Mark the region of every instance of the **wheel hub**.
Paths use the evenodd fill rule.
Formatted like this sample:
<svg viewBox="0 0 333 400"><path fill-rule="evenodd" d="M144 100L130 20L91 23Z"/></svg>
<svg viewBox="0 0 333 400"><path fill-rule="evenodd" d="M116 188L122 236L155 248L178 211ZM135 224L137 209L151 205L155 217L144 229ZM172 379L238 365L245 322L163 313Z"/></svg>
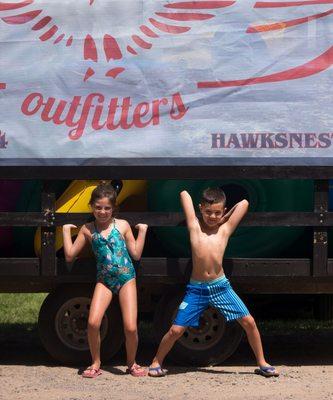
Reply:
<svg viewBox="0 0 333 400"><path fill-rule="evenodd" d="M66 346L75 350L85 351L89 349L89 346L87 338L87 326L91 299L86 297L78 297L69 300L63 304L56 314L55 322L55 326L58 337ZM101 341L106 337L108 323L106 315L104 315L101 326Z"/></svg>
<svg viewBox="0 0 333 400"><path fill-rule="evenodd" d="M180 340L181 344L185 347L192 350L204 350L210 348L215 344L219 342L223 336L225 331L225 325L226 323L224 317L213 308L209 308L201 315L198 328L188 328Z"/></svg>

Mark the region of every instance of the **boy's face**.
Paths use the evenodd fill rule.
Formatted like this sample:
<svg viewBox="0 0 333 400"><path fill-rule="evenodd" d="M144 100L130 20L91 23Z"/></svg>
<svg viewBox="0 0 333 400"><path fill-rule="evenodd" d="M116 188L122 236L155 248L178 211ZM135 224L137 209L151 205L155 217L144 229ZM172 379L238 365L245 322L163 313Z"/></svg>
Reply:
<svg viewBox="0 0 333 400"><path fill-rule="evenodd" d="M219 225L225 212L225 210L224 203L220 202L219 203L207 204L199 204L199 208L202 215L202 217L206 225L210 227L215 227L213 226Z"/></svg>

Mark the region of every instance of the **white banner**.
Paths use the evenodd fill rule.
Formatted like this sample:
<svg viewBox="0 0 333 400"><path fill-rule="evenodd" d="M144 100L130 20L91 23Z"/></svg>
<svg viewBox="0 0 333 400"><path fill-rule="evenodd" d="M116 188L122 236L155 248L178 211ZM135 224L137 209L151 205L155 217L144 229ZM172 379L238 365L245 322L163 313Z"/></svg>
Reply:
<svg viewBox="0 0 333 400"><path fill-rule="evenodd" d="M8 0L0 3L0 165L136 165L141 163L180 165L192 163L203 165L237 163L265 164L284 163L331 165L333 133L333 68L333 0L269 1L240 0L236 1L94 0Z"/></svg>

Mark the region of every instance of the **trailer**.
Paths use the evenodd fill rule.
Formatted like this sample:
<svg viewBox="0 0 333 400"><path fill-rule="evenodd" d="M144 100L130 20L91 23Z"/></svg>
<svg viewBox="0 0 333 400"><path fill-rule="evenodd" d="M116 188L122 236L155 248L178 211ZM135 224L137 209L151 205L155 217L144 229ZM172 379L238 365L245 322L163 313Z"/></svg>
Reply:
<svg viewBox="0 0 333 400"><path fill-rule="evenodd" d="M332 319L333 277L333 259L328 258L328 230L333 224L333 214L328 207L329 179L333 177L331 92L333 55L332 38L327 2L311 2L311 16L305 2L208 1L197 2L131 1L130 8L115 1L85 4L67 3L65 7L41 1L0 3L1 32L0 39L1 62L0 91L0 180L43 180L40 212L0 212L0 226L41 227L41 253L39 257L0 257L0 291L5 292L50 292L40 311L38 326L42 343L53 357L64 363L85 362L89 357L86 329L90 301L96 272L94 259L78 259L70 268L55 250L56 228L66 223L83 224L90 217L86 214L56 212L54 182L58 180L89 179L201 180L298 179L315 180L311 211L273 211L249 213L241 224L250 227L307 227L312 229L311 257L302 258L250 257L232 257L225 260L224 267L234 286L241 293L280 294L317 294L322 314ZM191 270L191 258L175 257L143 257L138 268L139 310L154 313L154 329L158 341L170 325L180 301ZM176 362L205 365L221 363L235 351L243 335L237 323L228 323L211 308L202 315L199 329L189 328L170 353ZM101 329L103 358L108 359L118 351L123 341L119 308L115 302L107 311ZM141 211L120 214L132 224L143 220L151 227L174 227L184 224L184 216L178 212ZM78 15L84 18L84 33L80 22ZM69 25L68 15L76 15ZM114 32L109 26L112 17Z"/></svg>

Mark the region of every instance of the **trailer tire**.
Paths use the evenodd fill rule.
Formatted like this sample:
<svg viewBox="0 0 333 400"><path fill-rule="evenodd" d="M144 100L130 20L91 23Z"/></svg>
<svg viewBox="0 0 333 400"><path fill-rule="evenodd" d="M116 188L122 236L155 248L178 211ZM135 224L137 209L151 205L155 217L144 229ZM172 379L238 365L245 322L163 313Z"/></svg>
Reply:
<svg viewBox="0 0 333 400"><path fill-rule="evenodd" d="M331 294L320 294L322 295L317 295L315 296L314 309L314 315L316 319L323 321L333 321L333 295Z"/></svg>
<svg viewBox="0 0 333 400"><path fill-rule="evenodd" d="M227 323L223 316L218 313L215 309L209 308L204 312L200 318L200 325L198 329L194 328L188 328L182 337L177 341L169 354L171 359L176 363L182 365L210 366L219 364L231 356L237 348L243 336L243 330L239 324L235 321ZM179 288L168 292L162 297L155 311L154 328L157 341L159 342L170 327L177 312L178 307L184 296L184 290Z"/></svg>
<svg viewBox="0 0 333 400"><path fill-rule="evenodd" d="M42 343L45 348L50 355L61 363L68 364L89 363L91 359L87 338L87 325L90 303L94 288L90 285L67 285L59 287L48 295L44 301L40 310L38 322L39 335ZM106 312L102 322L101 331L101 354L102 360L107 361L120 349L124 339L121 315L118 302L114 299Z"/></svg>

